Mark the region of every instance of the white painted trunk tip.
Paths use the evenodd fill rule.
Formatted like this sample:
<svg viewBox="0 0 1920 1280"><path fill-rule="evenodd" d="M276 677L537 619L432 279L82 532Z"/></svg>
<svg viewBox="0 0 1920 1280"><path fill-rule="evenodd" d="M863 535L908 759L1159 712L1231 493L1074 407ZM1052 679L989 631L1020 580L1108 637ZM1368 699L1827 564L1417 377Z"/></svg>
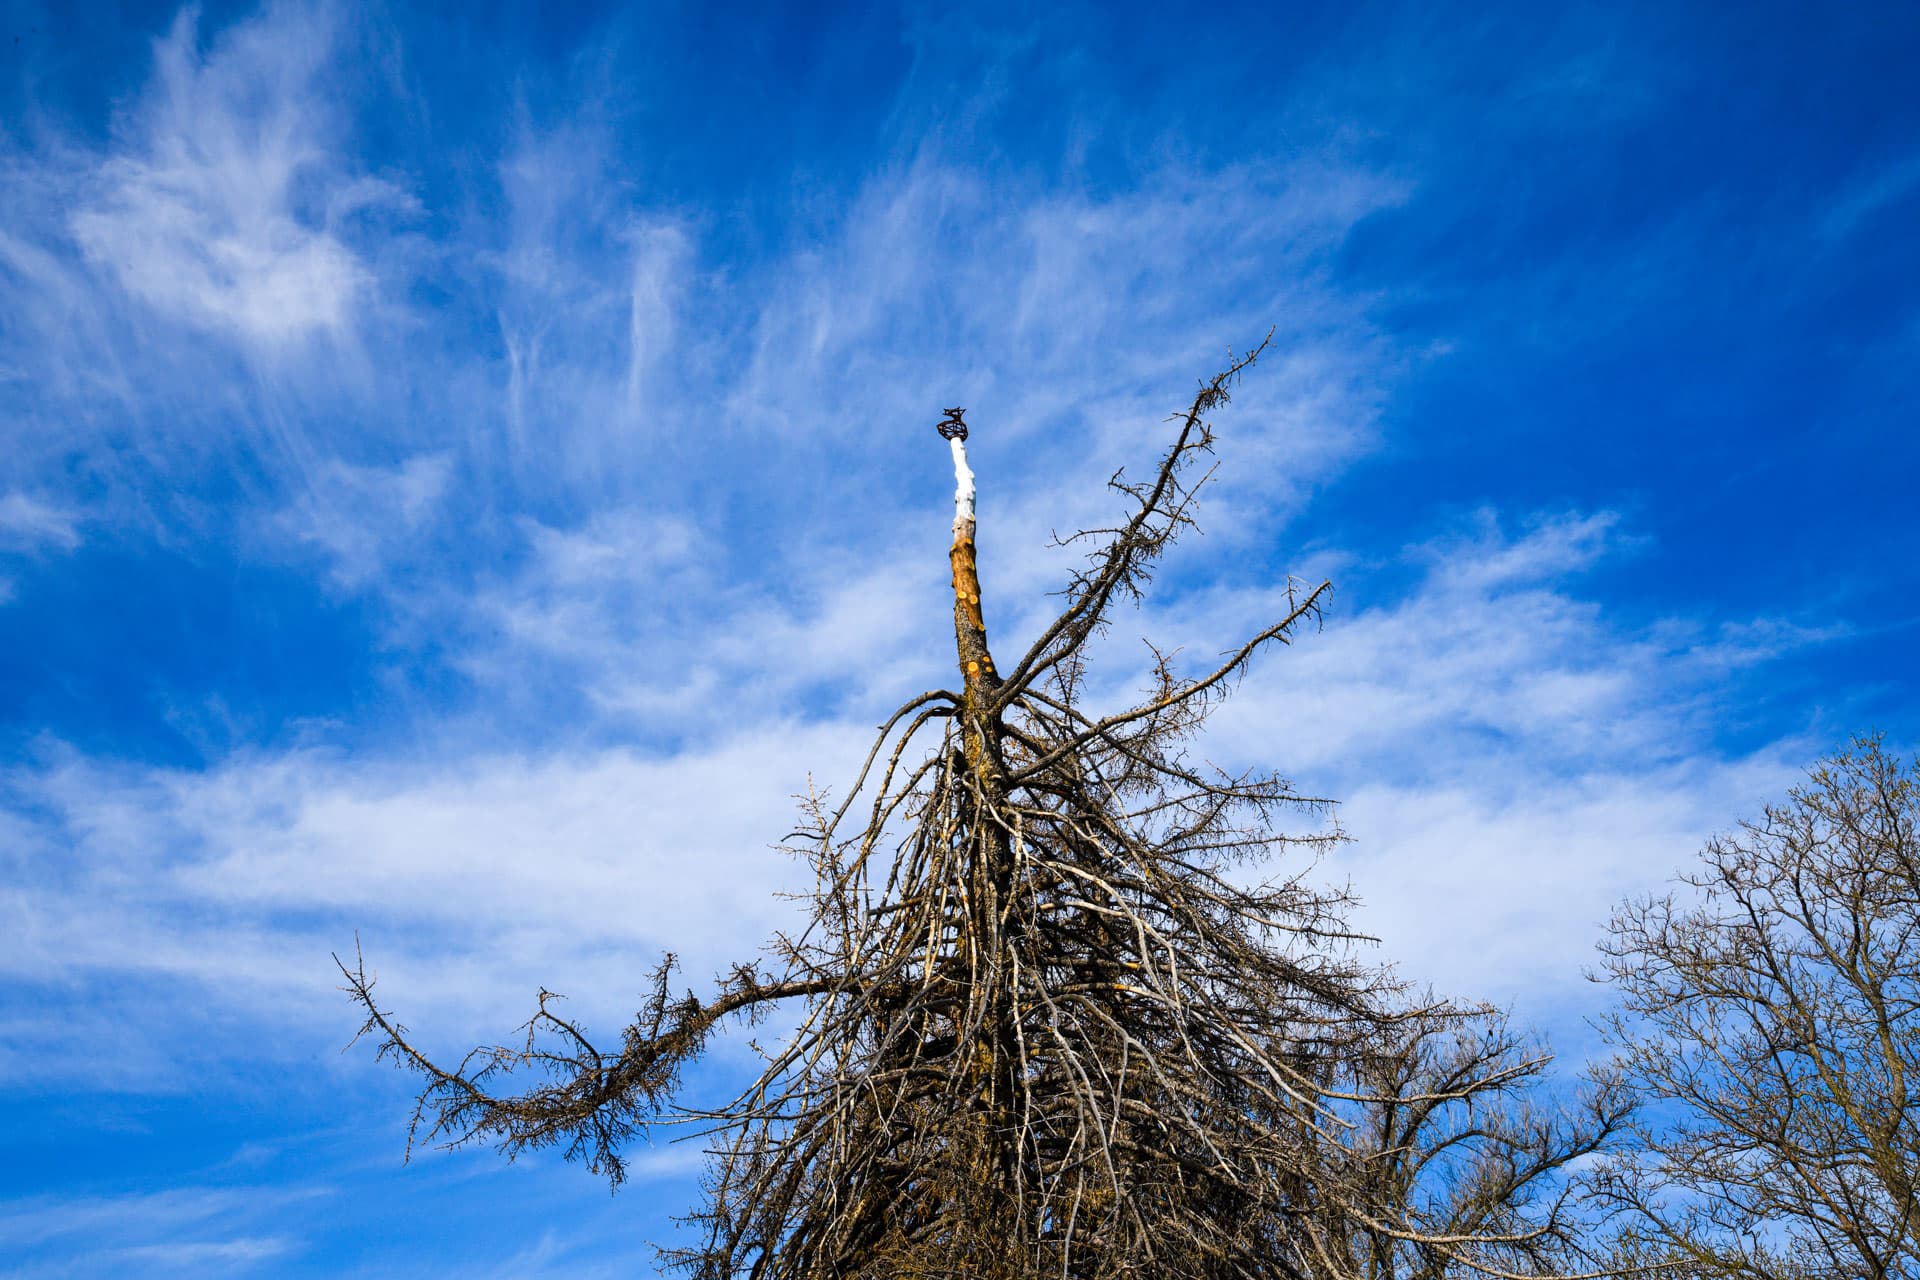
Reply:
<svg viewBox="0 0 1920 1280"><path fill-rule="evenodd" d="M968 464L964 440L952 437L949 441L953 457L956 480L954 531L956 540L970 535L975 522L975 477Z"/></svg>

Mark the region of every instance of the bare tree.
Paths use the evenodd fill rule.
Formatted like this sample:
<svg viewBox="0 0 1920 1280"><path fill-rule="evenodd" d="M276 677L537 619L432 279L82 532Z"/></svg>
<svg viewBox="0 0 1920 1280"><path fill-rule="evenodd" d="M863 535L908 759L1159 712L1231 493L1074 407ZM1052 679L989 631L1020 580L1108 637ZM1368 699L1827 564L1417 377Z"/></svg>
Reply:
<svg viewBox="0 0 1920 1280"><path fill-rule="evenodd" d="M1611 1166L1602 1189L1628 1216L1623 1246L1632 1261L1669 1263L1680 1274L1760 1280L1870 1280L1920 1275L1920 835L1920 765L1903 765L1872 736L1823 762L1786 802L1705 846L1701 868L1681 878L1688 892L1628 903L1611 922L1604 969L1624 998L1611 1024L1628 1084L1652 1102L1636 1153Z"/></svg>
<svg viewBox="0 0 1920 1280"><path fill-rule="evenodd" d="M943 420L958 480L950 557L959 688L922 693L889 716L844 800L812 796L792 849L810 861L816 883L804 926L722 978L709 996L674 995L663 964L641 1017L604 1051L543 1001L522 1042L438 1066L378 1004L362 966L346 972L381 1052L425 1077L415 1122L424 1141L495 1141L508 1155L553 1143L618 1181L623 1144L652 1125L692 1124L714 1152L697 1243L668 1256L694 1275L790 1277L1055 1276L1334 1277L1439 1276L1465 1267L1532 1275L1565 1263L1577 1244L1563 1167L1604 1141L1620 1118L1610 1097L1572 1118L1515 1104L1545 1063L1485 1011L1412 998L1386 971L1357 961L1343 895L1310 882L1311 853L1339 839L1324 803L1271 774L1220 771L1191 753L1196 732L1255 656L1317 620L1330 585L1289 586L1280 618L1198 673L1157 652L1142 700L1103 714L1085 706L1087 643L1146 588L1159 557L1191 520L1215 438L1207 419L1265 343L1201 386L1149 476L1111 482L1125 505L1115 523L1068 538L1090 548L1059 613L1009 667L989 650L975 550L974 483L959 409ZM782 1006L791 1020L754 1083L726 1105L702 1110L679 1099L679 1075L725 1019L762 1017ZM503 1076L528 1069L537 1080L522 1092L502 1092ZM1305 834L1284 834L1277 820L1294 811L1313 821Z"/></svg>

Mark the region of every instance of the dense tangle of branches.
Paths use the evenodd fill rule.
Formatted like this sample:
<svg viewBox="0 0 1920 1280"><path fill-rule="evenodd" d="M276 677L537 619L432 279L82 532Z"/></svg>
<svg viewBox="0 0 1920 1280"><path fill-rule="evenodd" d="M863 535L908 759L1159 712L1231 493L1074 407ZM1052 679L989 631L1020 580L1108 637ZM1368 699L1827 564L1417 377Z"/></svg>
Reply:
<svg viewBox="0 0 1920 1280"><path fill-rule="evenodd" d="M624 1144L653 1125L695 1124L714 1153L696 1240L668 1257L700 1277L1162 1276L1327 1278L1563 1272L1577 1262L1564 1167L1608 1138L1623 1108L1602 1090L1576 1115L1532 1108L1524 1094L1545 1060L1486 1011L1414 998L1386 972L1358 961L1342 895L1309 880L1315 850L1339 838L1321 802L1272 774L1221 772L1192 754L1196 733L1253 659L1317 621L1330 586L1290 586L1281 617L1198 674L1160 657L1141 701L1106 714L1086 706L1086 645L1146 588L1157 559L1191 521L1215 439L1208 417L1265 343L1201 387L1148 477L1112 481L1126 508L1112 526L1075 534L1091 553L1068 585L1063 609L1002 675L987 648L972 547L971 475L955 440L965 499L953 551L960 689L926 692L892 713L842 804L814 796L795 844L816 875L805 926L722 978L706 998L672 995L669 965L655 972L651 999L617 1046L601 1048L543 1001L520 1046L481 1050L449 1068L429 1060L380 1006L361 966L346 973L381 1051L425 1078L415 1121L425 1141L493 1141L508 1154L555 1144L618 1182ZM756 1018L780 1006L793 1024L750 1087L723 1106L693 1110L677 1096L681 1072L728 1018ZM514 1071L535 1073L524 1092L502 1091ZM1305 835L1282 832L1288 813L1308 822Z"/></svg>

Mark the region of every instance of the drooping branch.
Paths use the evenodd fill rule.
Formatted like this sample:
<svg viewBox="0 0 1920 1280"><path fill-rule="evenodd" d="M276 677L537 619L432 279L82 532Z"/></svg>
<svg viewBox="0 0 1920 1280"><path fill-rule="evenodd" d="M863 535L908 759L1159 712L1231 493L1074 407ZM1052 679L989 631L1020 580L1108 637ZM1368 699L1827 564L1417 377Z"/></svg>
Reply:
<svg viewBox="0 0 1920 1280"><path fill-rule="evenodd" d="M496 1141L507 1156L562 1143L569 1158L580 1158L617 1185L625 1176L619 1149L665 1112L684 1066L703 1049L710 1034L725 1019L765 1004L819 994L829 985L819 981L768 982L747 966L739 968L714 999L704 1004L690 994L674 1000L667 985L675 966L671 954L654 969L649 998L617 1053L599 1051L575 1023L556 1014L551 1005L558 995L542 990L535 1015L522 1028L524 1044L471 1049L452 1070L441 1067L413 1045L405 1029L375 1001L374 985L356 945L356 964L350 969L337 954L332 957L347 983L344 988L367 1015L353 1042L372 1035L378 1042L377 1054L426 1079L409 1128L409 1153L417 1140L456 1148L474 1141ZM494 1079L508 1077L523 1068L547 1074L554 1082L519 1095L499 1095L485 1087Z"/></svg>

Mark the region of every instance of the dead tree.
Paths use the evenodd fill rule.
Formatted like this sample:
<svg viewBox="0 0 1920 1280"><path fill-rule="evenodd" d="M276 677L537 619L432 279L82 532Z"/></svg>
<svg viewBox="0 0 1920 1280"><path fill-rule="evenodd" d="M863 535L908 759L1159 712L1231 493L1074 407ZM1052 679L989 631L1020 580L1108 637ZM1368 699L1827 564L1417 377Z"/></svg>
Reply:
<svg viewBox="0 0 1920 1280"><path fill-rule="evenodd" d="M1289 587L1282 616L1198 673L1158 653L1142 700L1104 715L1084 703L1086 645L1144 590L1159 557L1191 520L1215 439L1208 419L1265 343L1202 386L1146 479L1113 478L1125 509L1113 525L1073 535L1090 550L1057 615L1009 666L996 661L987 638L975 545L975 494L961 410L942 421L958 479L950 560L959 687L922 693L889 716L844 800L812 797L794 850L810 860L816 881L805 926L724 977L706 998L672 995L667 965L654 974L651 999L617 1048L602 1049L543 1000L520 1046L479 1050L452 1068L429 1061L378 1003L360 966L346 974L381 1052L425 1077L415 1119L423 1141L494 1141L508 1154L554 1144L618 1182L622 1144L653 1125L694 1124L714 1152L696 1242L668 1258L698 1277L1364 1277L1539 1273L1567 1263L1576 1241L1559 1176L1566 1162L1602 1142L1619 1117L1604 1100L1579 1119L1506 1107L1544 1063L1480 1011L1411 999L1387 971L1357 960L1344 897L1310 880L1312 853L1338 839L1325 805L1274 774L1221 772L1192 754L1194 735L1254 658L1318 619L1330 585ZM792 1021L755 1083L723 1107L694 1110L678 1100L680 1074L723 1021L778 1009ZM522 1093L499 1087L516 1070L537 1075ZM1289 811L1313 821L1305 835L1280 830Z"/></svg>

